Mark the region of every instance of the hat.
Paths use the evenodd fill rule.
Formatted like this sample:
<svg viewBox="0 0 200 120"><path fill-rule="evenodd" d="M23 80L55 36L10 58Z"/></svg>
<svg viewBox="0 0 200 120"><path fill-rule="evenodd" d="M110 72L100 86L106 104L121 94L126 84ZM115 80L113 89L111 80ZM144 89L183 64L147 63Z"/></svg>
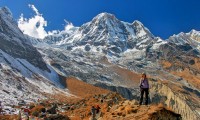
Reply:
<svg viewBox="0 0 200 120"><path fill-rule="evenodd" d="M143 71L142 75L146 75L145 71L144 73Z"/></svg>

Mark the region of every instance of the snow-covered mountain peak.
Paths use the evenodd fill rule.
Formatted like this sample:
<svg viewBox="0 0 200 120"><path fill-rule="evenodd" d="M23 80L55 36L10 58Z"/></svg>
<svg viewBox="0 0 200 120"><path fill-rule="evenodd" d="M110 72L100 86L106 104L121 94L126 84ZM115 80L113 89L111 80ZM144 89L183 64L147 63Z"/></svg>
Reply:
<svg viewBox="0 0 200 120"><path fill-rule="evenodd" d="M141 21L136 20L132 23L134 26L143 27L145 26L140 22Z"/></svg>
<svg viewBox="0 0 200 120"><path fill-rule="evenodd" d="M97 16L92 19L91 23L94 24L96 25L94 26L104 25L102 26L107 26L107 27L111 25L118 24L120 22L113 14L107 13L101 13L97 15Z"/></svg>
<svg viewBox="0 0 200 120"><path fill-rule="evenodd" d="M191 29L191 31L187 33L181 32L178 34L174 34L174 35L169 37L169 39L167 39L168 42L172 44L174 44L180 46L188 46L194 49L198 49L199 51L200 47L199 49L200 43L200 32L197 31L193 29L192 31Z"/></svg>
<svg viewBox="0 0 200 120"><path fill-rule="evenodd" d="M199 39L200 37L200 31L198 31L194 29L191 30L191 31L187 33L181 32L178 34L174 34L174 35L169 37L169 39L176 37L177 38L188 37L188 39L191 39L199 41L196 39Z"/></svg>
<svg viewBox="0 0 200 120"><path fill-rule="evenodd" d="M90 48L95 46L95 49L102 49L102 51L106 52L110 51L116 53L120 53L127 50L128 49L136 48L141 49L145 49L145 46L148 46L155 38L151 33L141 22L137 21L137 20L132 23L124 22L117 19L113 14L107 13L100 13L89 22L85 24L84 24L79 28L72 32L66 36L66 34L62 34L62 36L58 35L57 33L50 36L47 36L44 41L47 41L52 44L56 43L57 46L63 47L68 49L68 48L72 49L73 46L75 48L73 49L80 48L78 47L84 48L85 45L90 46ZM70 28L70 29L66 31L70 31L73 27L68 27Z"/></svg>
<svg viewBox="0 0 200 120"><path fill-rule="evenodd" d="M116 19L116 17L112 14L105 12L99 14L93 19L106 19L111 18L112 19Z"/></svg>
<svg viewBox="0 0 200 120"><path fill-rule="evenodd" d="M191 38L195 41L200 42L200 31L194 30L195 29L192 30L188 33L190 38Z"/></svg>
<svg viewBox="0 0 200 120"><path fill-rule="evenodd" d="M199 34L200 32L194 29L193 29L188 33L193 34Z"/></svg>
<svg viewBox="0 0 200 120"><path fill-rule="evenodd" d="M149 29L144 26L140 21L136 20L132 23L132 24L134 28L135 32L135 33L138 37L149 36L151 38L155 37L154 36L149 30Z"/></svg>
<svg viewBox="0 0 200 120"><path fill-rule="evenodd" d="M194 29L193 29L189 32L190 36L199 36L200 38L200 31L198 31Z"/></svg>

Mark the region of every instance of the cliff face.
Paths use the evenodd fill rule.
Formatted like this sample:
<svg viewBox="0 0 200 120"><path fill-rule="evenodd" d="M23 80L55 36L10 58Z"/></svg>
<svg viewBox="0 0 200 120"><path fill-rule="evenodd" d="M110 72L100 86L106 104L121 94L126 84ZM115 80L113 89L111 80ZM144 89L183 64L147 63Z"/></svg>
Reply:
<svg viewBox="0 0 200 120"><path fill-rule="evenodd" d="M24 35L20 30L17 25L13 18L11 13L7 7L4 7L0 8L0 45L0 49L15 58L19 58L27 60L27 61L41 69L50 72L50 71L42 58L41 54L38 52L36 48L32 46L30 40L26 37Z"/></svg>
<svg viewBox="0 0 200 120"><path fill-rule="evenodd" d="M45 98L44 93L53 93L53 88L64 88L58 75L55 70L54 70L48 65L44 61L41 54L38 51L31 43L29 37L25 36L22 32L18 27L16 21L14 20L10 11L7 7L1 7L0 10L0 99L3 106L11 106L20 104L20 101L30 102L34 102L38 99ZM13 110L8 114L12 114L14 110Z"/></svg>
<svg viewBox="0 0 200 120"><path fill-rule="evenodd" d="M200 117L198 114L199 113L194 112L196 107L197 108L198 108L198 101L196 101L197 103L197 105L193 104L192 105L192 100L189 100L187 99L189 95L188 93L184 94L186 92L181 90L176 90L175 86L176 85L166 83L166 84L161 83L163 82L155 81L151 81L152 88L151 89L151 94L152 102L160 102L171 108L171 109L177 113L178 113L182 115L183 120L198 120ZM173 86L175 89L171 89ZM194 100L193 103L195 103ZM190 98L192 98L191 96Z"/></svg>

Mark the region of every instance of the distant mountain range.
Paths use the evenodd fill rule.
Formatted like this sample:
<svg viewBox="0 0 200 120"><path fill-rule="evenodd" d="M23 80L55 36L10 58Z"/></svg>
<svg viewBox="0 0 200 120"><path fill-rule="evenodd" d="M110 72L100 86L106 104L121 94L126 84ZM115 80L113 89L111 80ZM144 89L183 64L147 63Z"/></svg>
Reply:
<svg viewBox="0 0 200 120"><path fill-rule="evenodd" d="M200 118L200 42L200 32L193 30L188 33L182 33L170 37L166 40L163 40L159 37L155 37L141 22L137 21L129 23L118 20L114 15L107 13L102 13L93 18L90 22L86 23L79 27L73 27L69 29L58 32L48 36L43 39L39 39L31 37L22 33L17 26L16 22L14 21L8 8L4 7L0 9L0 71L1 100L5 95L8 100L10 96L15 97L11 100L16 101L20 98L27 99L27 101L35 99L29 99L34 95L43 98L43 92L47 92L51 94L55 92L61 91L70 96L70 91L67 90L67 86L62 78L73 76L83 81L99 87L120 93L124 97L128 99L138 99L139 95L139 90L138 86L141 72L146 72L151 82L151 87L150 98L152 103L163 103L176 112L182 115L184 120L196 120Z"/></svg>

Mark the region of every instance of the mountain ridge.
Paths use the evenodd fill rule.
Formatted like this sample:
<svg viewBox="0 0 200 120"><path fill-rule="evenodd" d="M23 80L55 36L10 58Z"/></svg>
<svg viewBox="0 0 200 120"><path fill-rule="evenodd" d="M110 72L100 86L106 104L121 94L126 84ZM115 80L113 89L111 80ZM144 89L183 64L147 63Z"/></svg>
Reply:
<svg viewBox="0 0 200 120"><path fill-rule="evenodd" d="M199 83L198 78L199 80L198 74L200 73L199 68L199 52L198 46L199 42L197 42L191 38L189 33L183 33L173 36L166 40L164 40L151 34L140 22L127 23L119 20L113 15L105 13L102 13L93 18L92 21L88 22L80 27L72 35L65 39L63 43L50 45L51 47L41 50L47 55L46 57L55 63L53 65L57 70L67 75L72 75L88 83L120 93L125 97L131 99L138 99L139 95L139 91L137 87L137 75L133 78L125 77L123 76L131 76L128 72L130 70L137 74L139 74L145 72L152 78L158 80L162 80L162 90L159 90L157 85L151 92L152 102L163 102L166 106L170 106L175 111L176 111L182 115L184 120L193 119L199 119L198 109L199 109L198 94L194 95L195 90L199 92L199 86L195 83ZM185 102L188 98L194 100ZM61 55L67 56L67 58L61 57ZM168 89L168 93L163 92ZM175 90L172 93L171 89ZM183 93L188 93L187 96ZM188 96L190 93L193 96ZM167 82L166 86L163 85ZM183 92L180 93L179 89ZM186 104L185 106L180 104ZM187 113L190 114L188 117ZM171 95L175 97L170 97ZM184 109L184 111L180 110Z"/></svg>

